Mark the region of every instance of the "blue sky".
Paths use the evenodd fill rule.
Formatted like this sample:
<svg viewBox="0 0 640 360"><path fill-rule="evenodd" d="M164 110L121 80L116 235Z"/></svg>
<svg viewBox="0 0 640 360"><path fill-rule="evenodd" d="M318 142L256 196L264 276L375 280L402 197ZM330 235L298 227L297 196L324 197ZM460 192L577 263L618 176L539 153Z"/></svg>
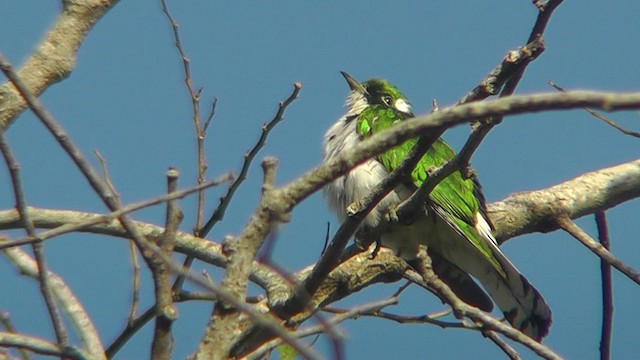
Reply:
<svg viewBox="0 0 640 360"><path fill-rule="evenodd" d="M255 2L170 1L192 64L195 85L204 87L202 102L218 97L217 112L209 132L207 151L210 178L241 167L244 152L256 142L262 124L272 118L279 101L287 97L296 81L304 83L300 97L287 111L285 120L274 130L224 219L209 236L218 241L226 234L239 234L258 201L261 178L259 160L268 154L280 159L276 183L284 184L317 165L321 159L321 141L325 130L341 115L348 88L338 71L345 70L361 81L377 75L393 82L411 99L417 114L428 110L434 97L442 107L451 104L472 88L512 49L524 44L537 13L529 0L484 2L337 2ZM195 148L189 101L182 83L183 74L168 24L157 1L122 1L97 24L79 51L77 67L67 80L50 88L41 99L89 157L95 148L107 159L112 180L126 202L141 200L164 193L166 168L174 166L181 170L181 187L194 184L196 171ZM489 201L497 201L515 192L544 188L587 172L638 158L639 140L623 135L580 110L519 116L507 119L491 132L472 160ZM528 68L518 93L549 92L548 79L568 89L638 90L640 68L634 64L640 53L639 1L568 1L557 8L545 35L547 51ZM598 260L569 235L557 233L528 235L506 243L503 250L545 297L554 312L554 323L545 342L567 358L597 359L600 324L600 286ZM125 241L81 234L65 236L46 243L50 267L66 279L95 320L106 345L124 326L130 293L130 264ZM103 212L104 207L50 136L30 113L24 113L6 133L20 161L29 204L33 206ZM474 332L442 329L427 325L400 325L379 319L358 319L344 324L349 358L425 357L456 358L470 357L493 358L503 356L497 347ZM317 260L323 244L326 221L338 226L319 193L294 210L292 221L281 228L273 258L289 270L297 270ZM59 4L0 0L0 50L18 67L31 52L57 15ZM52 338L35 282L19 277L7 262L0 259L0 310L10 312L17 329ZM615 308L613 358L629 358L638 351L635 324L639 321L640 292L631 281L614 271ZM608 211L614 253L636 268L640 267L637 216L640 206L636 200ZM210 304L180 304L180 318L176 323L175 358L184 358L197 344L210 312ZM407 314L420 314L445 308L430 294L411 288L398 306L387 310ZM364 303L391 295L399 284L373 287L342 302L341 306ZM121 359L148 357L149 327L119 353ZM0 166L0 209L10 208L14 202L4 166ZM458 149L465 140L469 129L463 125L447 132L444 138ZM195 202L192 197L181 202L186 216L181 228L187 232L193 227ZM637 111L611 115L620 125L639 130ZM136 219L163 224L163 208L154 208L135 214ZM143 306L151 304L151 283L145 277ZM593 216L577 221L595 236ZM216 207L220 189L209 193L208 209ZM195 270L209 269L215 279L220 273L198 262ZM527 349L521 349L524 359L534 357ZM319 349L328 353L326 342L320 340Z"/></svg>

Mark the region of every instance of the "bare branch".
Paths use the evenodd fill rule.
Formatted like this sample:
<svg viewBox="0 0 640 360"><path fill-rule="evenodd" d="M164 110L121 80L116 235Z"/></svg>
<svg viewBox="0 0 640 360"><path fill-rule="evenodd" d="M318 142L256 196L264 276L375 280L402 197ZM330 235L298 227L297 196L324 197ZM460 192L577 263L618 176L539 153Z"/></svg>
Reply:
<svg viewBox="0 0 640 360"><path fill-rule="evenodd" d="M128 320L127 321L129 327L136 317L138 312L140 300L140 278L141 268L139 262L138 256L137 249L134 243L130 241L128 244L129 252L130 257L132 266L132 285L131 304L129 312ZM54 229L54 231L58 229Z"/></svg>
<svg viewBox="0 0 640 360"><path fill-rule="evenodd" d="M200 99L201 91L194 88L190 65L190 60L183 46L179 30L179 25L170 12L166 0L161 0L162 9L172 28L176 48L181 58L183 67L184 77L184 83L191 99L193 118L197 148L197 183L201 184L205 181L207 168L205 153L206 130L215 112L215 100L213 103L213 108L208 119L202 124L200 113ZM205 204L205 196L204 191L198 191L198 196L194 234L199 235L197 232L201 228Z"/></svg>
<svg viewBox="0 0 640 360"><path fill-rule="evenodd" d="M108 359L112 359L116 354L131 338L135 334L156 315L156 310L155 305L146 311L138 317L132 320L128 321L126 328L124 329L108 347L105 351L105 355L106 355Z"/></svg>
<svg viewBox="0 0 640 360"><path fill-rule="evenodd" d="M545 49L541 38L537 37L524 46L516 50L510 50L500 64L495 68L473 89L457 102L458 105L468 103L485 99L490 96L498 94L504 85L515 73L519 72L532 61L536 59Z"/></svg>
<svg viewBox="0 0 640 360"><path fill-rule="evenodd" d="M529 36L527 43L534 42L537 38L541 38L554 11L564 0L549 0L542 4L536 0L535 4L539 11L538 15ZM500 97L509 96L513 94L523 75L525 70L525 67L513 75L505 85ZM499 122L500 118L496 121Z"/></svg>
<svg viewBox="0 0 640 360"><path fill-rule="evenodd" d="M89 353L91 359L105 359L104 354L104 349L98 331L94 326L91 319L79 301L61 278L55 274L49 272L50 284L53 294L78 333L82 342ZM28 255L19 248L4 249L3 254L18 268L21 273L34 279L38 279L39 275L38 264ZM37 221L34 221L37 227Z"/></svg>
<svg viewBox="0 0 640 360"><path fill-rule="evenodd" d="M544 44L542 41L542 36L554 10L564 0L549 0L543 5L538 4L539 14L527 40L527 45L517 51L513 51L508 54L503 63L505 67L504 71L508 77L504 76L498 77L505 82L500 93L500 98L504 97L511 96L515 91L527 67L544 49ZM454 160L458 165L461 172L465 175L470 167L471 156L494 126L503 121L504 115L498 115L490 117L482 117L472 123L472 132L465 144ZM517 66L508 66L513 63ZM492 78L490 73L488 80ZM502 86L502 82L497 84Z"/></svg>
<svg viewBox="0 0 640 360"><path fill-rule="evenodd" d="M508 344L501 338L498 335L498 334L492 331L487 331L483 334L492 341L512 360L520 360L521 358L515 349Z"/></svg>
<svg viewBox="0 0 640 360"><path fill-rule="evenodd" d="M240 237L226 243L226 247L233 253L222 281L222 287L238 298L244 298L253 261L263 241L271 231L272 223L285 221L288 214L278 203L278 194L273 190L276 162L274 158L266 158L262 164L265 176L263 186L261 203L258 210L254 214ZM231 347L238 322L242 316L241 312L228 310L226 305L220 301L216 304L210 321L195 356L197 358L206 358L227 356ZM288 105L296 99L301 88L301 83L295 83L293 92L285 101L280 103L278 111L273 120L265 127L258 143L254 148L255 152L250 152L248 157L253 157L263 145L271 128L284 118L284 113ZM203 230L208 230L215 222L215 215L205 226ZM310 357L316 356L310 353Z"/></svg>
<svg viewBox="0 0 640 360"><path fill-rule="evenodd" d="M640 132L637 132L626 129L617 124L616 122L598 112L593 110L589 108L584 108L584 110L596 118L602 121L621 132L626 135L632 136L640 139ZM551 81L548 81L548 84L557 90L562 92L566 92L566 90L558 85Z"/></svg>
<svg viewBox="0 0 640 360"><path fill-rule="evenodd" d="M62 1L62 11L51 28L27 61L18 71L18 77L22 79L28 91L36 96L40 95L50 86L68 77L75 66L77 52L82 42L92 28L111 8L117 4L118 0L78 0L74 1ZM10 83L5 83L0 88L0 132L4 132L15 118L27 107L27 103L16 88Z"/></svg>
<svg viewBox="0 0 640 360"><path fill-rule="evenodd" d="M41 292L59 345L63 347L67 346L68 342L68 336L58 307L53 298L45 256L42 241L32 243L32 247L39 271L38 278ZM6 140L4 132L0 132L0 149L10 174L16 203L16 207L20 214L28 236L35 237L36 233L34 225L29 216L26 198L22 186L20 171L20 167Z"/></svg>
<svg viewBox="0 0 640 360"><path fill-rule="evenodd" d="M602 300L603 304L600 349L600 360L609 360L611 352L611 339L613 316L613 295L612 282L611 265L607 262L601 259L600 269L601 267L602 291ZM610 240L605 211L600 211L595 214L595 218L598 230L599 240L604 249L610 251Z"/></svg>
<svg viewBox="0 0 640 360"><path fill-rule="evenodd" d="M150 263L154 284L156 303L156 318L153 339L151 349L151 358L156 359L170 359L172 352L174 342L171 330L172 323L178 318L177 310L173 302L173 295L171 283L171 272L169 266L161 259L154 258ZM182 219L182 214L179 208L176 200L169 200L167 204L165 224L165 231L157 244L167 257L171 257L175 246L175 239L178 227ZM179 173L175 168L170 168L167 172L167 192L170 193L176 192Z"/></svg>
<svg viewBox="0 0 640 360"><path fill-rule="evenodd" d="M91 355L84 352L71 346L61 347L57 345L35 337L4 332L0 332L0 346L15 347L21 349L27 349L39 354L56 356L64 358L84 360L93 359Z"/></svg>
<svg viewBox="0 0 640 360"><path fill-rule="evenodd" d="M640 197L640 160L636 160L627 163L599 170L581 175L573 179L543 190L531 191L514 194L501 201L488 205L488 214L495 227L494 234L500 243L520 235L535 232L548 232L558 229L554 218L559 214L566 214L569 218L574 219L608 209L616 206L623 202Z"/></svg>
<svg viewBox="0 0 640 360"><path fill-rule="evenodd" d="M595 254L601 258L601 259L614 267L636 283L640 285L640 273L617 258L601 245L594 240L570 219L566 216L560 215L556 221L559 226L579 241Z"/></svg>
<svg viewBox="0 0 640 360"><path fill-rule="evenodd" d="M544 5L536 4L539 10L539 14L527 40L527 45L517 51L510 52L499 67L500 71L500 75L497 79L496 84L502 87L499 97L505 97L513 94L523 75L527 67L544 49L544 44L542 41L542 37L548 23L556 7L561 4L563 0L549 0ZM503 114L474 123L471 135L459 153L456 157L455 162L459 165L459 169L465 173L470 166L471 157L482 141L494 126L503 121ZM493 80L493 72L484 80ZM492 89L497 92L497 87Z"/></svg>
<svg viewBox="0 0 640 360"><path fill-rule="evenodd" d="M252 149L245 154L242 167L238 177L230 186L226 194L220 198L220 203L204 227L197 232L197 236L202 237L206 236L214 225L223 219L227 208L232 200L234 194L246 178L250 166L255 157L264 146L268 136L272 129L280 122L284 119L284 113L287 107L297 98L302 87L302 83L294 83L294 89L287 99L279 103L278 111L270 121L262 126L262 132L257 142Z"/></svg>

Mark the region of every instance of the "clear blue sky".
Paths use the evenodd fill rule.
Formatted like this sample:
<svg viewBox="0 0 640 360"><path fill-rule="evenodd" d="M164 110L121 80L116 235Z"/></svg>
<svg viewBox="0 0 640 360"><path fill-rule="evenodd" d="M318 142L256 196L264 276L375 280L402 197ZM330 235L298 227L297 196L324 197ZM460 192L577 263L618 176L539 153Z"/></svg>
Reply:
<svg viewBox="0 0 640 360"><path fill-rule="evenodd" d="M374 76L390 79L411 99L417 113L426 112L434 97L442 107L455 102L482 79L510 50L524 44L537 13L530 0L485 2L336 2L249 2L169 1L174 15L178 20L197 86L204 86L202 102L218 97L217 113L209 132L207 151L210 177L239 169L244 152L256 142L262 124L273 117L278 102L289 94L295 81L303 82L302 92L273 133L223 222L209 235L214 240L240 232L257 203L261 173L258 160L269 154L280 160L276 181L282 185L320 163L322 133L341 115L348 88L338 71L344 70L361 80ZM88 157L95 148L107 158L112 179L125 201L143 200L164 193L164 172L170 165L180 169L182 187L195 183L195 149L189 101L182 83L183 72L159 1L122 1L93 30L79 52L77 67L68 80L49 89L41 98ZM512 117L492 131L473 159L489 201L497 201L515 192L544 188L586 172L639 158L639 141L623 135L581 111ZM640 1L606 1L567 1L555 12L545 36L547 51L528 68L518 93L549 91L548 79L569 89L639 90L639 68ZM554 311L554 323L545 342L569 359L597 359L601 309L598 259L568 235L558 232L524 236L506 243L503 250L542 293ZM95 236L73 234L45 243L51 268L66 279L94 319L107 345L124 326L130 298L130 265L125 241ZM379 319L360 319L344 323L348 358L466 358L499 358L505 356L479 333L420 325L400 325ZM28 199L32 206L102 212L103 206L46 131L30 113L23 114L7 133L20 161ZM322 248L326 221L338 226L318 193L294 211L291 223L282 226L273 259L292 271L316 261ZM27 57L56 17L58 3L0 0L0 50L17 66ZM7 262L0 259L0 311L9 311L18 330L52 338L35 282L19 277ZM631 281L614 271L615 306L613 359L638 358L637 331L640 290ZM614 253L638 269L640 203L633 201L608 211ZM211 309L210 304L182 304L176 328L175 358L185 358L199 340ZM414 288L401 297L401 305L387 310L407 314L433 312L445 308L432 295ZM146 358L151 331L150 325L118 354L121 359ZM399 284L371 288L340 303L343 307L388 297ZM0 165L0 209L14 206L5 167ZM463 125L446 133L445 138L457 148L465 141L469 129ZM611 115L623 126L640 129L637 111ZM163 224L162 207L135 214L136 219ZM195 202L191 198L181 202L186 215L182 230L191 231ZM592 215L578 221L590 234L596 234ZM145 276L143 307L151 304L151 283ZM218 190L210 192L208 209L217 205ZM217 280L219 272L197 262L195 270L208 269ZM318 347L329 355L325 340ZM535 356L521 348L524 359Z"/></svg>

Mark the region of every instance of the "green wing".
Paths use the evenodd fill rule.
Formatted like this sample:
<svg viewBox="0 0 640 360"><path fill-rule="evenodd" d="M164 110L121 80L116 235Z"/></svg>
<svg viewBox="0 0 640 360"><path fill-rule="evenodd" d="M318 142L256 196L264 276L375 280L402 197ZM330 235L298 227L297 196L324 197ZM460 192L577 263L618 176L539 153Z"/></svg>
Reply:
<svg viewBox="0 0 640 360"><path fill-rule="evenodd" d="M476 216L478 212L484 213L484 206L479 187L474 180L463 178L460 172L456 171L438 184L431 192L429 201L443 210L446 215L446 220L453 226L457 227L462 233L493 265L501 273L502 269L489 246L476 230ZM357 130L361 137L365 137L381 132L393 126L400 121L404 120L403 114L392 109L379 106L369 106L358 118ZM418 188L428 177L428 171L433 168L439 167L455 157L456 153L445 141L439 138L425 154L411 174L413 184ZM390 172L398 167L417 143L417 139L413 138L375 157Z"/></svg>

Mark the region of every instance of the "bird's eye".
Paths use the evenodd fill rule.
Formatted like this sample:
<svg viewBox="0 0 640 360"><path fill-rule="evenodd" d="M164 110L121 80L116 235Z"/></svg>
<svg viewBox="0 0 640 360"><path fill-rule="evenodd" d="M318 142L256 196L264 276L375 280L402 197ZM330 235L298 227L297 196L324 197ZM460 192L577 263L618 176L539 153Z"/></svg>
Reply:
<svg viewBox="0 0 640 360"><path fill-rule="evenodd" d="M387 95L386 95L382 97L382 100L384 104L391 107L393 104L393 100L391 96Z"/></svg>

